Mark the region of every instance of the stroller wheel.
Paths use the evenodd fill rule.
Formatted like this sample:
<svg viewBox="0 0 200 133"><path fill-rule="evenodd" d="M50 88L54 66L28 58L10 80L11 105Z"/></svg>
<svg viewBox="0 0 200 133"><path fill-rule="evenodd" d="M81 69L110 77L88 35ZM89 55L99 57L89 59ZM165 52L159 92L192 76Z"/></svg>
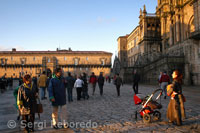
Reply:
<svg viewBox="0 0 200 133"><path fill-rule="evenodd" d="M144 113L143 118L144 123L150 123L151 122L151 118L150 114L145 114Z"/></svg>
<svg viewBox="0 0 200 133"><path fill-rule="evenodd" d="M153 115L153 119L156 120L156 121L161 119L161 113L158 111L154 111Z"/></svg>

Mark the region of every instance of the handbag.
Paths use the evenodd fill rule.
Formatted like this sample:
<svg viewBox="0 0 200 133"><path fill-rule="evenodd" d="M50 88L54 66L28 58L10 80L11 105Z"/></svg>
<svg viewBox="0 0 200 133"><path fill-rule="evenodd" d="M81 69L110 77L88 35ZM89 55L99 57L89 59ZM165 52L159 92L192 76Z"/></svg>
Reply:
<svg viewBox="0 0 200 133"><path fill-rule="evenodd" d="M39 97L38 99L38 103L36 105L36 109L35 113L43 113L43 107L41 103Z"/></svg>
<svg viewBox="0 0 200 133"><path fill-rule="evenodd" d="M29 115L30 113L30 108L25 108L23 105L22 108L19 108L20 114L21 115Z"/></svg>

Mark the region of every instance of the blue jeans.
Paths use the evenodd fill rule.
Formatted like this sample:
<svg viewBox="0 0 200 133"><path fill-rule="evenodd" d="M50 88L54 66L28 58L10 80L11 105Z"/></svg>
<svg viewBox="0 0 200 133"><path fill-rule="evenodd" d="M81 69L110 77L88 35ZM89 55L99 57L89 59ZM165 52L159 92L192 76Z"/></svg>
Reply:
<svg viewBox="0 0 200 133"><path fill-rule="evenodd" d="M68 96L68 101L71 102L73 101L73 88L67 88Z"/></svg>
<svg viewBox="0 0 200 133"><path fill-rule="evenodd" d="M46 91L46 87L40 87L40 91L41 99L44 99L45 97Z"/></svg>

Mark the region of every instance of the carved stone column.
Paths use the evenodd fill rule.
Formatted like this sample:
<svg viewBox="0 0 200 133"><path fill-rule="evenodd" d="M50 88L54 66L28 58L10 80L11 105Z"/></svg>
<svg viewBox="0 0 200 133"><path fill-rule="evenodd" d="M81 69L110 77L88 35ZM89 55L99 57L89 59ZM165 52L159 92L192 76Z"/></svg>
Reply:
<svg viewBox="0 0 200 133"><path fill-rule="evenodd" d="M179 15L176 15L176 24L175 22L176 28L176 42L179 42L180 40L180 19Z"/></svg>

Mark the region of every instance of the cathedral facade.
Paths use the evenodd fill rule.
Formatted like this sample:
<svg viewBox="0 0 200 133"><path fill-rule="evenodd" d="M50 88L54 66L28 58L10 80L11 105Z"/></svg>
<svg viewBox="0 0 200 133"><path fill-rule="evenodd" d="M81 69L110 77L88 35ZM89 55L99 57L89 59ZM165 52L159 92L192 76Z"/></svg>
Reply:
<svg viewBox="0 0 200 133"><path fill-rule="evenodd" d="M178 69L183 73L184 77L184 83L189 84L200 85L200 0L158 0L158 4L156 8L156 12L152 14L147 12L145 5L143 9L144 10L140 10L139 25L129 34L122 36L118 38L118 57L120 61L121 69L120 73L126 82L131 82L131 76L126 76L131 74L134 69L138 70L142 77L142 81L152 83L157 82L158 78L159 72L164 70L171 74L174 69Z"/></svg>
<svg viewBox="0 0 200 133"><path fill-rule="evenodd" d="M47 51L17 51L16 49L12 49L12 51L0 51L0 58L1 62L0 67L0 77L4 76L8 78L10 77L17 78L24 75L25 74L30 74L34 77L39 75L44 71L53 73L56 67L57 69L58 67L62 68L66 76L67 72L71 72L74 75L78 75L84 72L88 74L89 76L93 71L97 76L101 72L105 75L110 75L111 65L111 61L112 53L101 51L79 51L65 50Z"/></svg>

